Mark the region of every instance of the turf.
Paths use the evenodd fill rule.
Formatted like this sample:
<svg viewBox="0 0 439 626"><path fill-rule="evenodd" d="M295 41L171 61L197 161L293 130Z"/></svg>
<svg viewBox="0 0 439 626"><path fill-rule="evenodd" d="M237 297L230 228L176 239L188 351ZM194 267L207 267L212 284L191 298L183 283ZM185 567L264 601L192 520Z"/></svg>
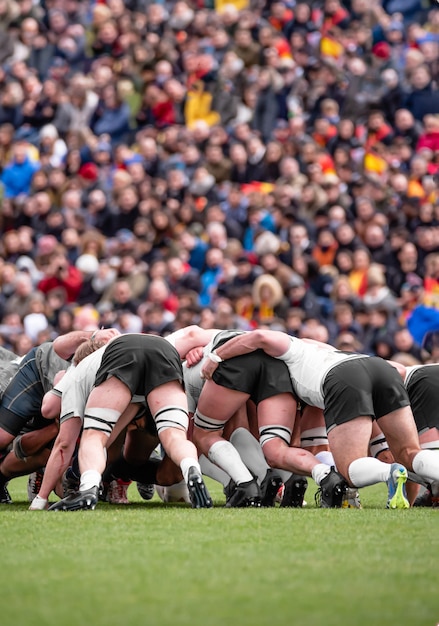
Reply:
<svg viewBox="0 0 439 626"><path fill-rule="evenodd" d="M1 586L0 626L138 626L221 626L226 624L244 626L337 626L341 624L397 626L433 626L439 622L438 576L438 510L418 509L391 511L383 508L387 497L383 485L362 490L363 510L323 510L313 507L314 482L306 494L309 506L303 509L223 509L224 497L214 482L207 483L217 506L212 510L193 510L184 505L164 505L155 497L153 501L142 502L133 484L129 491L130 506L112 506L100 503L94 512L54 513L28 511L24 478L10 483L13 505L0 505Z"/></svg>

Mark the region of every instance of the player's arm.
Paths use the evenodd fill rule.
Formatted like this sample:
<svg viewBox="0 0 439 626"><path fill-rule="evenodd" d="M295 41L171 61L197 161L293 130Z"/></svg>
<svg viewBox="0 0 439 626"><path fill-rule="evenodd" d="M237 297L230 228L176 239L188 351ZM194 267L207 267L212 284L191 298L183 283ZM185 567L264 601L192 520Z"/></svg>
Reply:
<svg viewBox="0 0 439 626"><path fill-rule="evenodd" d="M49 420L58 418L60 414L61 406L61 396L57 394L52 390L50 390L44 395L41 407L41 414L44 418Z"/></svg>
<svg viewBox="0 0 439 626"><path fill-rule="evenodd" d="M90 331L73 331L57 337L53 343L53 347L56 353L62 358L68 360L75 352L78 347L85 341L92 339L97 341L95 342L106 343L121 333L116 328L111 328L109 329L97 329Z"/></svg>
<svg viewBox="0 0 439 626"><path fill-rule="evenodd" d="M202 376L206 378L210 378L218 365L221 361L241 355L250 353L256 350L261 349L269 355L275 357L279 357L286 353L290 346L290 337L284 333L278 331L264 330L258 329L256 330L241 334L229 340L211 353L207 355L202 368Z"/></svg>
<svg viewBox="0 0 439 626"><path fill-rule="evenodd" d="M56 419L60 417L62 398L62 393L65 386L70 378L69 374L65 379L66 370L61 370L54 376L54 387L46 393L43 397L41 408L41 415L46 419Z"/></svg>
<svg viewBox="0 0 439 626"><path fill-rule="evenodd" d="M218 330L216 329L204 329L196 325L191 325L172 334L166 337L174 346L182 359L186 358L187 353L196 348L202 347L206 346Z"/></svg>

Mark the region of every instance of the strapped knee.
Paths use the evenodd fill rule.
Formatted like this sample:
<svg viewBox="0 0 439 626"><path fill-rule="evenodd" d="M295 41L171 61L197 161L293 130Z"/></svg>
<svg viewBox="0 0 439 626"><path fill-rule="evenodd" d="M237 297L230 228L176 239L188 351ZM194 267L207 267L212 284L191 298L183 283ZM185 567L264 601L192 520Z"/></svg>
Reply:
<svg viewBox="0 0 439 626"><path fill-rule="evenodd" d="M327 446L328 444L327 432L325 427L319 427L315 428L306 430L301 433L301 447L305 448L317 446Z"/></svg>
<svg viewBox="0 0 439 626"><path fill-rule="evenodd" d="M375 458L382 452L389 450L389 447L386 439L384 435L380 434L370 440L369 447L371 456Z"/></svg>
<svg viewBox="0 0 439 626"><path fill-rule="evenodd" d="M187 431L189 422L188 411L183 407L169 405L171 406L166 406L158 410L154 416L154 420L156 425L157 431L159 433L168 428L176 428L180 430Z"/></svg>
<svg viewBox="0 0 439 626"><path fill-rule="evenodd" d="M289 446L291 442L292 433L291 429L281 425L271 425L259 428L260 443L262 447L268 442L274 439L280 439Z"/></svg>
<svg viewBox="0 0 439 626"><path fill-rule="evenodd" d="M84 419L84 424L83 431L93 429L104 433L110 436L114 427L121 415L121 412L112 409L95 407L86 408Z"/></svg>

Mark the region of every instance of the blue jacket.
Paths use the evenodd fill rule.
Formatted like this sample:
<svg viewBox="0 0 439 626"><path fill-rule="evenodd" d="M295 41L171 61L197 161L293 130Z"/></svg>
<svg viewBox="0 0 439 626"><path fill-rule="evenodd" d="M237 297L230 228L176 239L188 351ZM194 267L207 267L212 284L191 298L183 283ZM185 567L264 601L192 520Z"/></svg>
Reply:
<svg viewBox="0 0 439 626"><path fill-rule="evenodd" d="M114 109L103 107L98 109L94 116L91 123L93 132L97 135L107 134L111 135L112 142L115 143L123 139L130 130L130 110L128 104L124 103L119 107Z"/></svg>
<svg viewBox="0 0 439 626"><path fill-rule="evenodd" d="M21 194L29 194L33 176L36 171L40 169L40 163L33 161L28 157L21 163L17 163L14 161L5 167L0 177L0 180L4 187L4 196L8 198L13 198Z"/></svg>

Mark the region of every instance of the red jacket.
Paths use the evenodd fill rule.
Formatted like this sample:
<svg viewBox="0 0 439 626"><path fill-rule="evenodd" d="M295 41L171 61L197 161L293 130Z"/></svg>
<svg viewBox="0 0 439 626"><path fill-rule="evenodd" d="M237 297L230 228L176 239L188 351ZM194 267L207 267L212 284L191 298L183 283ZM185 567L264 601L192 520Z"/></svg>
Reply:
<svg viewBox="0 0 439 626"><path fill-rule="evenodd" d="M83 282L82 275L80 271L75 266L68 266L68 276L64 279L53 276L47 278L43 278L37 285L38 290L46 294L56 288L63 288L66 293L66 299L67 303L72 303L76 302Z"/></svg>

